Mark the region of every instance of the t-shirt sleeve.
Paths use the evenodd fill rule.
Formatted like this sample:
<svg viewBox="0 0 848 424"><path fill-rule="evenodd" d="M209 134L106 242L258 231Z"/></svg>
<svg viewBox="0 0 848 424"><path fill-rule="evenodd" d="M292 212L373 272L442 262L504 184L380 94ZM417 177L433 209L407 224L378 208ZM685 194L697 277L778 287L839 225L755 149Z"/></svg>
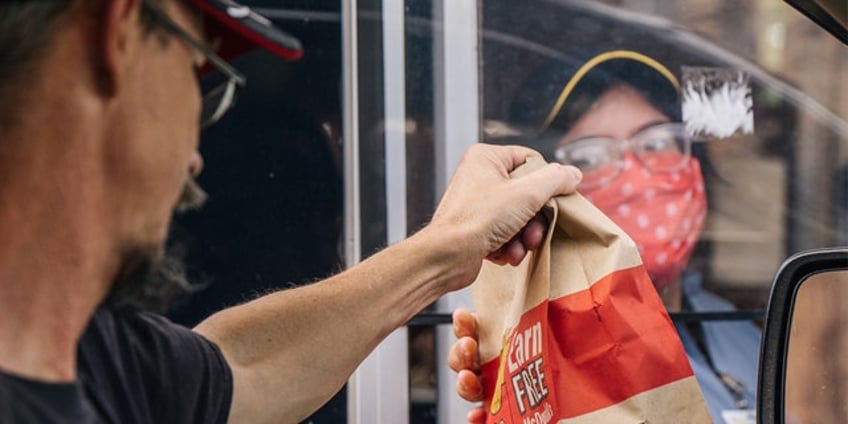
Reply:
<svg viewBox="0 0 848 424"><path fill-rule="evenodd" d="M155 362L155 369L159 371L158 381L162 382L162 393L172 393L161 400L171 415L161 422L200 423L226 423L232 398L232 376L231 371L218 346L199 334L185 327L173 323L158 315L148 314L139 318L150 322L153 345L157 346Z"/></svg>
<svg viewBox="0 0 848 424"><path fill-rule="evenodd" d="M114 415L120 420L126 419L164 423L225 423L228 417L232 396L232 373L219 348L213 343L194 331L174 323L162 316L146 313L138 313L124 317L100 310L85 337L81 353L92 383L91 390L95 392L105 390L109 392L93 393L103 409L117 408L105 414Z"/></svg>

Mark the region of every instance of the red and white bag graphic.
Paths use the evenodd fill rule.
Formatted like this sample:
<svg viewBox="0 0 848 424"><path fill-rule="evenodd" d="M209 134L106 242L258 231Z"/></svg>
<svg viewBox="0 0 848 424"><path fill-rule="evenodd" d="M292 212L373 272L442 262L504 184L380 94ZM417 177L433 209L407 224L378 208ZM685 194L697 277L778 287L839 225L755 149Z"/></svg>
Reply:
<svg viewBox="0 0 848 424"><path fill-rule="evenodd" d="M516 267L485 264L472 288L474 307L478 316L485 410L490 424L606 423L710 423L711 419L679 338L661 301L643 266L634 242L607 217L579 194L557 197L546 208L550 224L545 244ZM543 160L531 160L512 174L517 179L523 173L544 165Z"/></svg>

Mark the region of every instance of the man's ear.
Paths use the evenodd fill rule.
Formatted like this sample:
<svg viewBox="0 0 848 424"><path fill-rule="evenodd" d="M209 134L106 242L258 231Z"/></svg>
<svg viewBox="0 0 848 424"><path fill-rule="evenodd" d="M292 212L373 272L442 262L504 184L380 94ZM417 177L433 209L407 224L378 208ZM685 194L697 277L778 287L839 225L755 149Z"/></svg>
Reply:
<svg viewBox="0 0 848 424"><path fill-rule="evenodd" d="M97 64L98 84L104 95L113 96L117 91L126 75L126 68L135 53L136 45L141 29L139 18L141 4L141 0L104 0L96 23L95 34L97 38L95 56L95 60Z"/></svg>

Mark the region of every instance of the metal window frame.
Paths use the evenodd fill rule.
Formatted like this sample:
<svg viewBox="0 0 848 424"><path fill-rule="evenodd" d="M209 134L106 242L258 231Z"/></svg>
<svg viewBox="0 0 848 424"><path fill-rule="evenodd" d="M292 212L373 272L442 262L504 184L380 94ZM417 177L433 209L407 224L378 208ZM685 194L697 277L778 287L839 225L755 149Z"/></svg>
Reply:
<svg viewBox="0 0 848 424"><path fill-rule="evenodd" d="M409 422L408 329L403 327L390 334L360 365L348 382L347 422L351 424L391 424ZM383 48L384 102L385 106L384 129L386 192L387 243L392 244L404 239L406 235L406 170L405 47L403 37L383 36ZM345 223L347 267L353 266L361 260L361 227L359 130L358 59L358 1L343 2L342 21L344 81L345 174L346 182ZM382 0L382 28L384 34L404 34L404 1Z"/></svg>
<svg viewBox="0 0 848 424"><path fill-rule="evenodd" d="M434 120L437 199L441 197L465 150L478 141L480 135L479 78L479 5L477 0L436 0L434 4L433 21L442 25L434 25L434 91L435 113ZM448 368L445 359L438 363L437 378L438 382L437 405L439 423L464 423L472 404L459 398L456 392L456 374ZM470 288L444 295L437 303L437 312L449 313L459 307L472 309ZM449 350L455 340L451 326L437 326L436 331L436 358L446 358Z"/></svg>
<svg viewBox="0 0 848 424"><path fill-rule="evenodd" d="M433 46L434 74L435 185L437 199L444 190L464 151L479 140L478 26L478 0L435 0L434 5ZM406 327L393 333L363 362L348 382L347 422L351 424L409 423L408 334ZM406 237L406 159L405 62L404 37L384 36L384 76L387 225L387 243L394 243ZM355 266L362 257L359 143L358 40L358 1L352 0L343 3L342 13L345 198L345 247L346 267ZM443 360L439 364L438 423L463 423L471 405L459 398L455 391L455 375ZM405 30L404 1L382 0L383 34L403 34ZM457 307L470 307L470 294L467 290L445 296L437 304L437 310L448 312ZM450 328L442 326L437 329L437 357L444 358L454 339Z"/></svg>

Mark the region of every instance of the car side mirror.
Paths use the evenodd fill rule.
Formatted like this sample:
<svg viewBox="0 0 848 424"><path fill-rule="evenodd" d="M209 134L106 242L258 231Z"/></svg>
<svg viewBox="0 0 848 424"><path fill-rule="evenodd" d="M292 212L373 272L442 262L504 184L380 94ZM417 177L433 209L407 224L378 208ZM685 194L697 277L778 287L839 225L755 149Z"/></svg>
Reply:
<svg viewBox="0 0 848 424"><path fill-rule="evenodd" d="M757 422L768 424L789 423L848 423L848 306L848 248L831 248L800 253L787 259L776 274L769 301L761 346L757 404Z"/></svg>

